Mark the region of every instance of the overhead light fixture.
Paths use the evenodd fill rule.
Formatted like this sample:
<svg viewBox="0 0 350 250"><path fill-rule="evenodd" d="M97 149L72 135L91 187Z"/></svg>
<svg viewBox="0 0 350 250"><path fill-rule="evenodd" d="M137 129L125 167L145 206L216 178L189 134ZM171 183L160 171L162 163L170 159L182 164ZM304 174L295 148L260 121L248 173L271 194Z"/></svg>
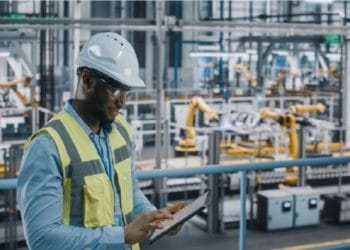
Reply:
<svg viewBox="0 0 350 250"><path fill-rule="evenodd" d="M221 58L234 57L238 57L247 55L247 53L235 52L205 52L201 51L203 52L190 52L189 56L192 57L214 57Z"/></svg>
<svg viewBox="0 0 350 250"><path fill-rule="evenodd" d="M248 49L247 48L246 53L251 54L257 54L257 51L253 49Z"/></svg>
<svg viewBox="0 0 350 250"><path fill-rule="evenodd" d="M218 45L200 45L196 48L200 51L211 51L215 52L220 50L220 46Z"/></svg>
<svg viewBox="0 0 350 250"><path fill-rule="evenodd" d="M334 2L334 0L306 0L304 1L308 3L323 4L330 4Z"/></svg>
<svg viewBox="0 0 350 250"><path fill-rule="evenodd" d="M312 58L310 57L315 57L315 52L311 51L303 51L302 53L306 56Z"/></svg>
<svg viewBox="0 0 350 250"><path fill-rule="evenodd" d="M9 57L10 56L10 52L6 51L0 51L0 57Z"/></svg>
<svg viewBox="0 0 350 250"><path fill-rule="evenodd" d="M275 54L287 56L290 55L290 52L289 52L285 50L273 50L272 53Z"/></svg>
<svg viewBox="0 0 350 250"><path fill-rule="evenodd" d="M326 53L326 57L332 61L340 61L341 59L341 54L339 53Z"/></svg>

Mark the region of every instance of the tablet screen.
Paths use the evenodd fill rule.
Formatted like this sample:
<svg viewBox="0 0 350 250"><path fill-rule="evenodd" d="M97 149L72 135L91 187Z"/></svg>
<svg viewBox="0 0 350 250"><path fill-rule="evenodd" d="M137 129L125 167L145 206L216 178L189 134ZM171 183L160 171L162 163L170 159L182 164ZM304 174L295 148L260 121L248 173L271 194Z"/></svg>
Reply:
<svg viewBox="0 0 350 250"><path fill-rule="evenodd" d="M149 244L153 243L156 240L160 238L166 234L180 224L181 224L189 219L197 213L205 208L208 202L208 200L209 192L206 192L191 203L180 210L173 215L175 219L171 220L166 220L161 223L165 226L164 227L163 229L156 229L153 233L149 239Z"/></svg>

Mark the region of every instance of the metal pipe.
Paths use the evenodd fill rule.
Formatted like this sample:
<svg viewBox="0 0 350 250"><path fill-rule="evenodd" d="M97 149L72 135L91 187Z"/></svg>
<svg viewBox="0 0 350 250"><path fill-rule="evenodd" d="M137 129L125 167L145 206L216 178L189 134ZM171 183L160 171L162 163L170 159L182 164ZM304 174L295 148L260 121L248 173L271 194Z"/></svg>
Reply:
<svg viewBox="0 0 350 250"><path fill-rule="evenodd" d="M0 17L0 24L29 24L38 25L42 24L49 25L68 25L77 24L106 25L112 24L115 25L146 25L144 24L154 25L155 23L154 19L136 18L83 18L79 19L71 18L59 18L47 16L47 18L8 18Z"/></svg>
<svg viewBox="0 0 350 250"><path fill-rule="evenodd" d="M301 126L299 133L299 156L300 158L304 158L306 155L306 139L305 141L307 129L308 128ZM298 174L298 186L305 186L306 184L306 169L302 167L299 167Z"/></svg>
<svg viewBox="0 0 350 250"><path fill-rule="evenodd" d="M159 169L161 168L161 134L162 106L162 102L163 80L162 76L163 72L163 34L161 28L163 9L162 2L157 0L156 5L157 27L156 37L157 41L156 44L158 49L157 52L157 63L158 67L156 69L157 76L156 76L157 104L156 115L157 119L156 128L157 132L156 137L156 168Z"/></svg>
<svg viewBox="0 0 350 250"><path fill-rule="evenodd" d="M66 25L58 24L37 24L39 25L31 24L1 24L0 22L0 30L9 30L21 28L22 29L31 30L29 29L38 30L44 29L48 30L52 29L53 30L67 30L74 29L87 30L106 31L106 27L111 30L132 31L155 31L156 27L153 25L123 25L125 24L118 25L114 23L114 24L99 25L75 24Z"/></svg>
<svg viewBox="0 0 350 250"><path fill-rule="evenodd" d="M0 190L7 190L16 189L17 185L17 178L14 178L10 179L1 179L0 182Z"/></svg>
<svg viewBox="0 0 350 250"><path fill-rule="evenodd" d="M223 77L224 79L223 72L223 59L224 58L220 57L219 62L219 79L220 93L222 92L223 86ZM224 35L223 32L220 32L219 39L220 51L222 52L224 51L223 36ZM224 1L222 0L220 2L220 19L223 20L224 16Z"/></svg>
<svg viewBox="0 0 350 250"><path fill-rule="evenodd" d="M239 247L240 250L245 250L246 248L246 197L247 177L247 172L245 171L241 171L240 174L240 212L241 210L240 220ZM250 218L251 220L253 219L251 218Z"/></svg>
<svg viewBox="0 0 350 250"><path fill-rule="evenodd" d="M219 165L211 165L199 168L171 169L158 169L150 171L144 172L137 172L136 175L138 179L147 179L163 177L181 177L195 175L207 174L228 173L236 172L246 170L244 171L258 170L265 170L279 168L283 168L295 166L317 166L322 165L341 164L345 164L350 162L350 157L349 156L345 157L333 157L309 158L293 160L265 162L244 164L229 165L225 166Z"/></svg>
<svg viewBox="0 0 350 250"><path fill-rule="evenodd" d="M297 34L314 35L322 35L331 33L338 35L350 35L350 27L339 25L306 24L286 23L235 22L225 20L221 21L211 21L206 23L195 21L188 21L184 20L180 25L176 25L170 28L175 32L192 31L208 31L208 29L218 32L247 32L275 34L286 34L293 35ZM157 29L152 20L148 22L147 19L136 20L106 19L99 20L91 19L70 20L56 18L48 19L14 19L0 18L0 29L11 29L20 27L24 29L58 29L62 30L79 28L80 29L84 29L105 30L107 25L111 29L123 30L156 31ZM161 25L162 30L169 30L169 27L165 25Z"/></svg>
<svg viewBox="0 0 350 250"><path fill-rule="evenodd" d="M164 54L163 33L162 29L163 13L163 2L157 0L156 5L156 41L157 50L156 51L157 55L156 68L156 91L157 95L156 97L157 101L156 116L156 139L155 143L156 149L156 169L161 170L162 148L162 137L161 139L163 108L163 88L164 58ZM158 202L158 207L164 207L166 198L163 194L164 179L155 180L155 190Z"/></svg>
<svg viewBox="0 0 350 250"><path fill-rule="evenodd" d="M171 169L160 169L142 172L136 172L136 177L141 180L146 179L158 178L163 177L180 177L197 175L208 174L229 173L241 171L262 170L291 167L292 166L314 166L336 164L346 164L350 162L350 157L332 157L310 158L294 160L284 161L266 162L243 164L229 165L225 166L219 165L211 165L199 168ZM4 190L16 188L17 183L17 179L0 179L0 190Z"/></svg>

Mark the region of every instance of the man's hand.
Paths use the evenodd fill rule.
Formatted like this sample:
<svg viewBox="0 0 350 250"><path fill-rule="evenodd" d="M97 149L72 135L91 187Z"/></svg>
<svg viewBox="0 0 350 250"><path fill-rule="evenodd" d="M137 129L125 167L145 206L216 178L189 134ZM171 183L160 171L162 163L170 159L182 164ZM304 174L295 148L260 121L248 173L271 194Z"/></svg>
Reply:
<svg viewBox="0 0 350 250"><path fill-rule="evenodd" d="M173 214L180 210L184 207L184 203L185 202L181 201L179 202L178 202L175 204L171 206L166 207L165 209L169 211L172 215Z"/></svg>
<svg viewBox="0 0 350 250"><path fill-rule="evenodd" d="M184 207L184 203L185 202L181 201L171 206L166 207L166 211L167 210L172 214L173 214L180 210ZM172 230L166 235L170 236L174 236L175 235L181 230L182 226L183 225L180 225L178 226Z"/></svg>
<svg viewBox="0 0 350 250"><path fill-rule="evenodd" d="M161 222L166 219L174 219L170 212L166 209L159 209L152 212L147 212L142 214L132 222L124 227L124 232L125 242L131 245L139 242L143 240L148 236L151 229L159 229L163 228L162 224Z"/></svg>

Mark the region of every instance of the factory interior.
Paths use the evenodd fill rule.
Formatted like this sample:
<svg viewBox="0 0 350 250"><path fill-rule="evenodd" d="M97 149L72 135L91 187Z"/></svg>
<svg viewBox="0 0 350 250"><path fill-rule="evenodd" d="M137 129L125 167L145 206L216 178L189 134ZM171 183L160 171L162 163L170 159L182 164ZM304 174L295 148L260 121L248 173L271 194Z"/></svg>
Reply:
<svg viewBox="0 0 350 250"><path fill-rule="evenodd" d="M192 250L223 249L255 250L284 249L350 249L350 111L350 14L350 0L146 0L142 1L122 0L105 1L75 0L2 0L0 6L0 249L30 249L25 238L16 191L26 140L41 128L64 107L64 103L74 96L78 79L76 59L86 41L92 36L101 32L115 32L127 39L134 48L139 64L139 77L145 82L145 88L131 89L121 112L131 126L134 149L132 157L133 165L140 189L156 207L161 208L182 200L186 206L209 190L208 204L186 221L177 235L163 237L151 244L146 239L140 243L142 249Z"/></svg>

